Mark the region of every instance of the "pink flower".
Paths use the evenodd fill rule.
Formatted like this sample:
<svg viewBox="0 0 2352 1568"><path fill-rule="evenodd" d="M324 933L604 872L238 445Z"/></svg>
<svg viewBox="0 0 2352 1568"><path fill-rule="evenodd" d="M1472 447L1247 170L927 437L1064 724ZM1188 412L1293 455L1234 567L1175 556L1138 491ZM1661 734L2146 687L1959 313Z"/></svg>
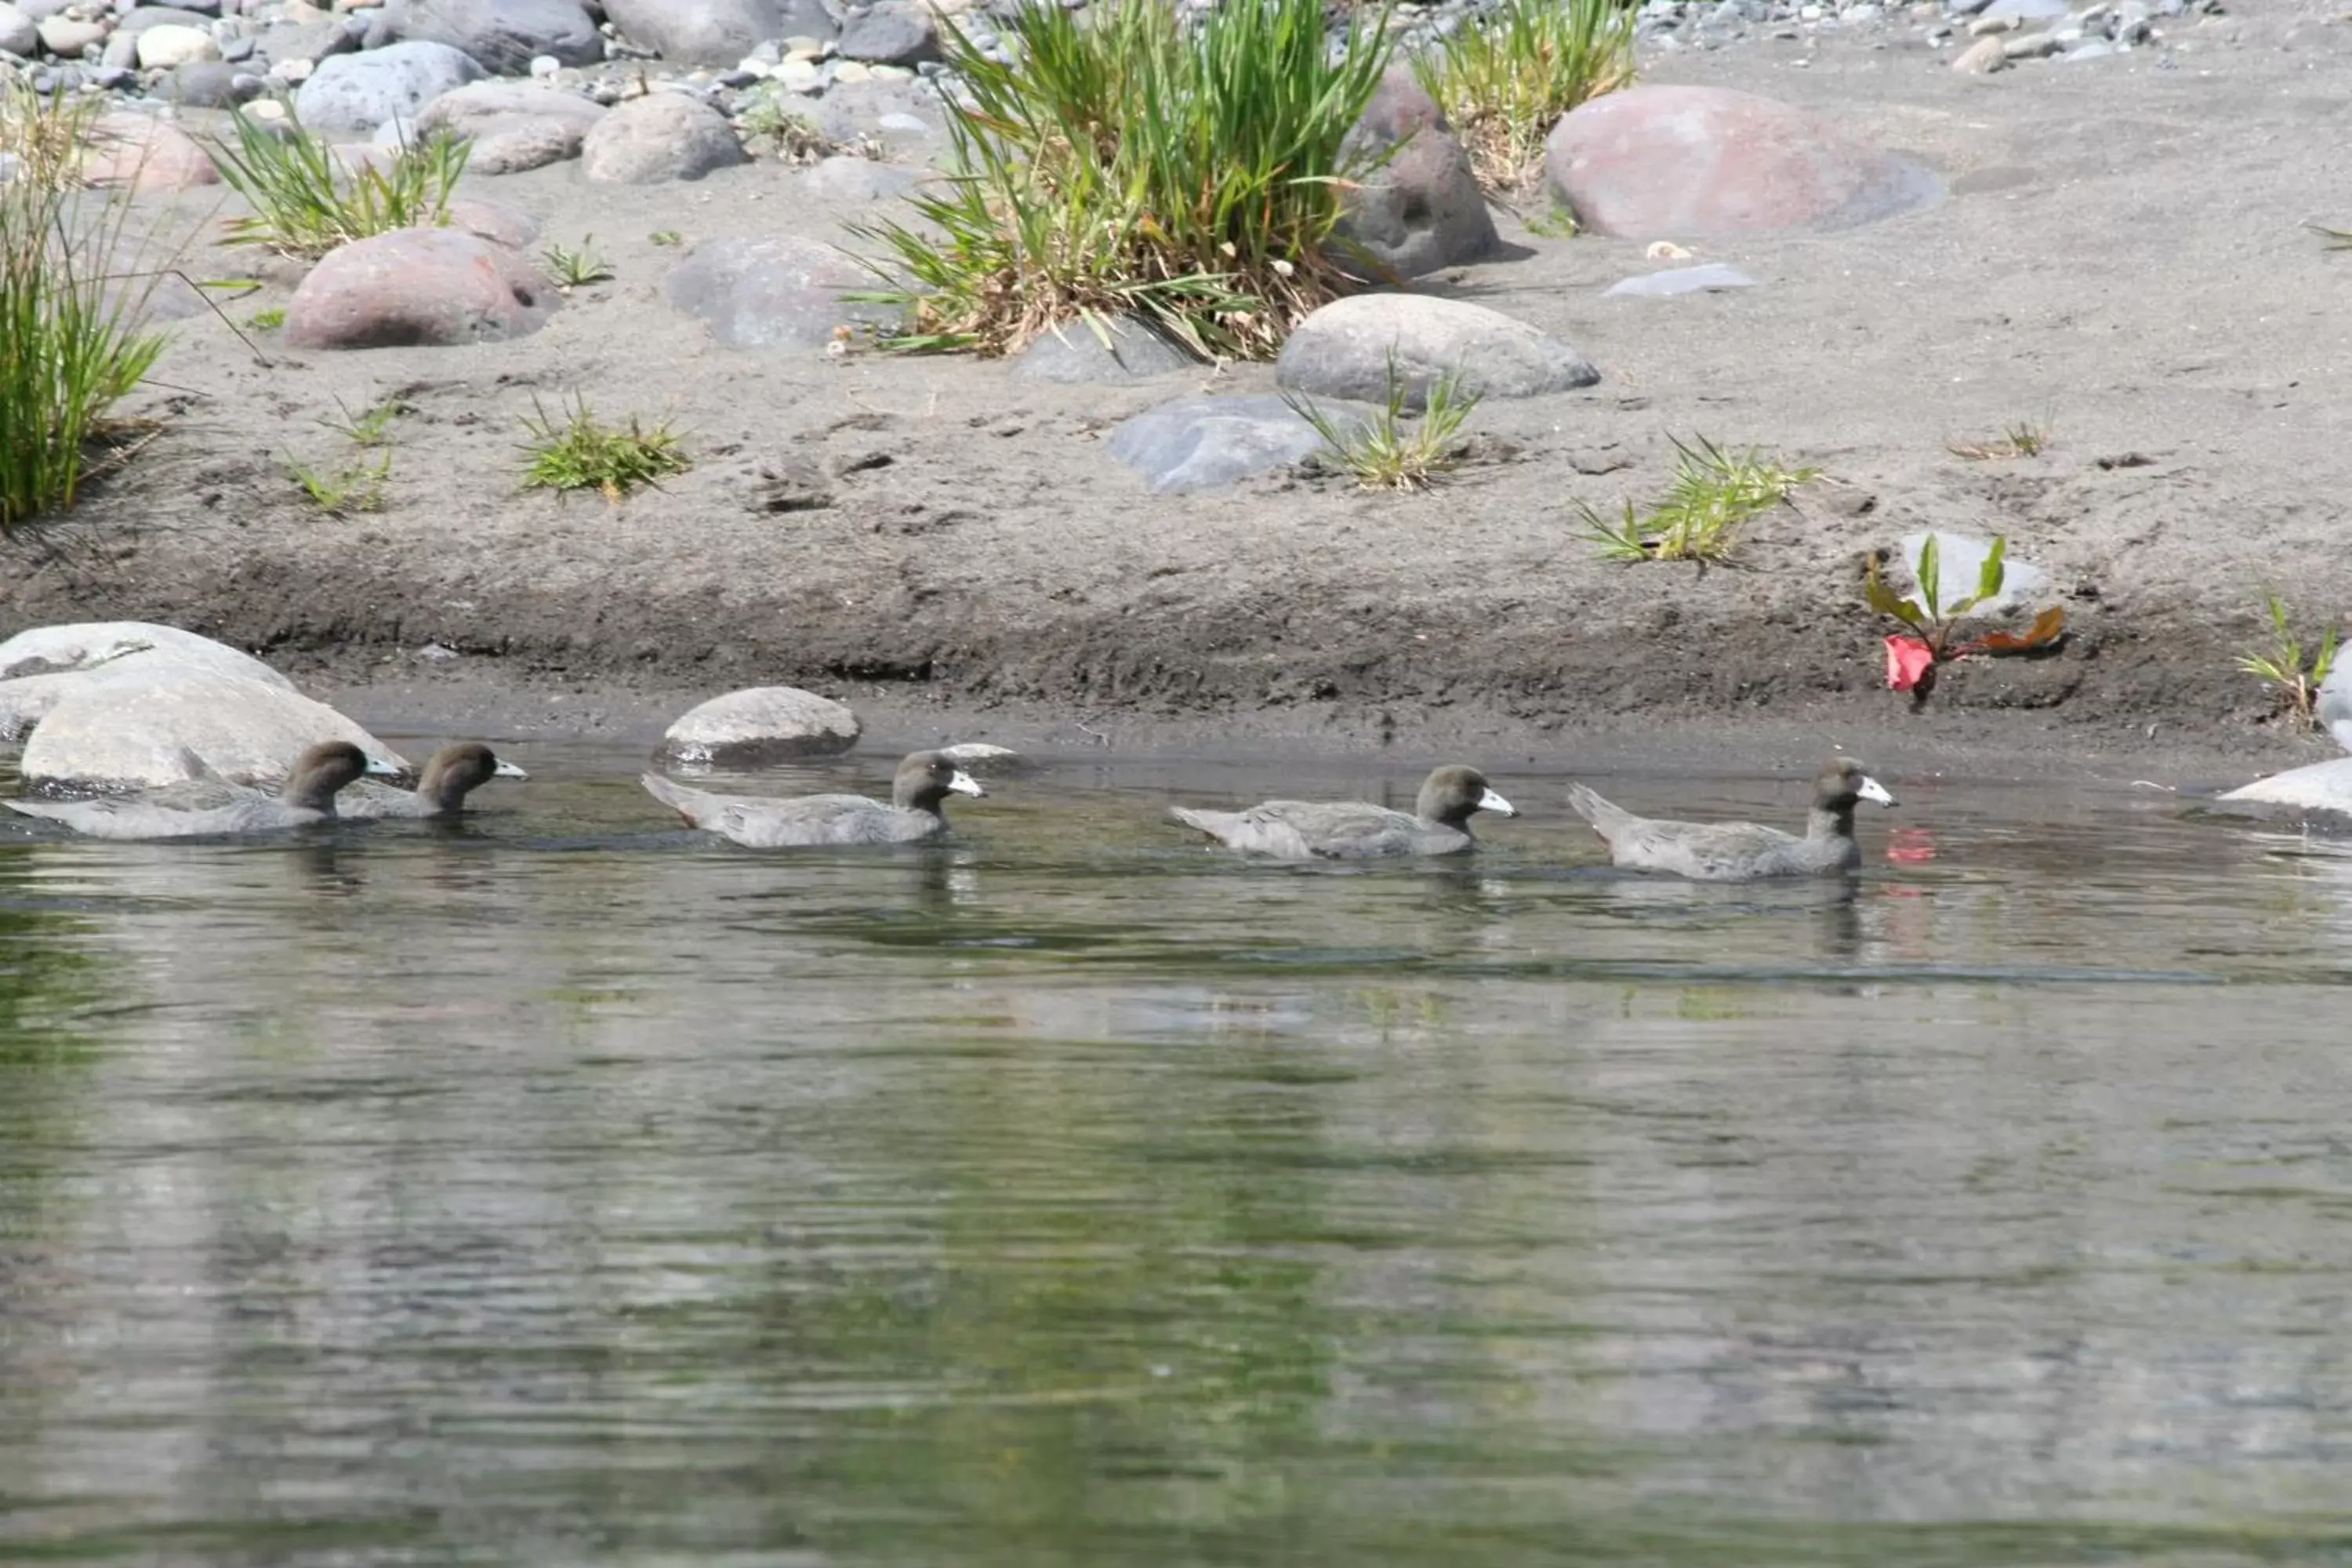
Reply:
<svg viewBox="0 0 2352 1568"><path fill-rule="evenodd" d="M1897 634L1885 637L1886 652L1886 683L1890 689L1898 691L1908 691L1914 689L1934 664L1934 656L1929 645L1919 637Z"/></svg>

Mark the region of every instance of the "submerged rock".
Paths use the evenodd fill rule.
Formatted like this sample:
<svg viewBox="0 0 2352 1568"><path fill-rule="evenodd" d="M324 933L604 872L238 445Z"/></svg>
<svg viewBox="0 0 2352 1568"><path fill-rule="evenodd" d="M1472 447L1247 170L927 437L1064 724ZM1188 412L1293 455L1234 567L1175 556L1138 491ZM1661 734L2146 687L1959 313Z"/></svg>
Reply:
<svg viewBox="0 0 2352 1568"><path fill-rule="evenodd" d="M239 784L264 784L282 779L300 752L320 742L347 740L386 766L405 771L405 761L346 717L293 690L281 680L168 665L125 668L120 675L84 683L65 693L37 724L18 764L26 787L37 793L100 794L171 784L189 776L178 753L192 751L211 770Z"/></svg>
<svg viewBox="0 0 2352 1568"><path fill-rule="evenodd" d="M684 714L666 731L659 754L666 763L725 766L751 766L782 760L844 752L855 744L862 729L849 707L800 689L776 686L740 689L708 700Z"/></svg>
<svg viewBox="0 0 2352 1568"><path fill-rule="evenodd" d="M1852 227L1927 205L1941 195L1940 180L1915 163L1861 142L1822 116L1771 99L1723 88L1637 86L1589 101L1561 118L1546 142L1546 179L1555 199L1590 233L1639 238L1763 235Z"/></svg>
<svg viewBox="0 0 2352 1568"><path fill-rule="evenodd" d="M1463 389L1499 398L1532 396L1585 387L1600 380L1600 373L1571 346L1524 322L1480 306L1423 295L1371 294L1345 298L1313 311L1293 333L1276 363L1276 381L1285 387L1320 395L1384 401L1391 366L1406 390L1406 407L1419 409L1432 385L1446 374L1458 373Z"/></svg>

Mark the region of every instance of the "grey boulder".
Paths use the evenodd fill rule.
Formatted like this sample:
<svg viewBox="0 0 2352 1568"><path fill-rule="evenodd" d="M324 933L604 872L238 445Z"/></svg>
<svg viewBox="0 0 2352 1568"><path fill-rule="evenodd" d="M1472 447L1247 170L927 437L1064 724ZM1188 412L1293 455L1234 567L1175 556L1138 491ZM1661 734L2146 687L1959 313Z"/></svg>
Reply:
<svg viewBox="0 0 2352 1568"><path fill-rule="evenodd" d="M1439 108L1404 67L1391 69L1342 148L1345 154L1364 157L1391 154L1349 191L1340 233L1381 270L1396 278L1410 278L1476 259L1493 251L1499 239L1466 153Z"/></svg>
<svg viewBox="0 0 2352 1568"><path fill-rule="evenodd" d="M932 11L927 5L904 0L884 0L849 20L835 43L840 58L866 62L910 66L940 58L939 36Z"/></svg>
<svg viewBox="0 0 2352 1568"><path fill-rule="evenodd" d="M37 24L6 0L0 0L0 49L27 59L38 52L40 37Z"/></svg>
<svg viewBox="0 0 2352 1568"><path fill-rule="evenodd" d="M838 328L849 323L888 324L901 316L896 307L844 301L843 292L878 287L878 278L847 256L823 243L789 235L716 241L700 247L669 273L663 288L672 306L708 323L718 341L735 348L820 347L835 339Z"/></svg>
<svg viewBox="0 0 2352 1568"><path fill-rule="evenodd" d="M1130 318L1111 318L1096 324L1082 320L1065 322L1036 339L1014 358L1011 374L1015 380L1063 384L1126 383L1200 367L1201 362L1181 346L1145 322Z"/></svg>
<svg viewBox="0 0 2352 1568"><path fill-rule="evenodd" d="M1344 298L1314 311L1296 329L1276 363L1279 385L1317 395L1384 401L1391 365L1404 391L1406 407L1420 409L1431 386L1448 374L1458 374L1462 389L1492 397L1527 397L1587 387L1599 380L1599 372L1571 346L1523 322L1480 306L1427 296L1385 293Z"/></svg>
<svg viewBox="0 0 2352 1568"><path fill-rule="evenodd" d="M1121 423L1105 447L1110 457L1140 473L1152 494L1181 493L1221 488L1250 475L1288 468L1320 451L1326 443L1311 424L1276 395L1185 397L1157 405ZM1360 405L1319 404L1320 412L1336 421L1360 420L1370 413Z"/></svg>
<svg viewBox="0 0 2352 1568"><path fill-rule="evenodd" d="M109 683L128 675L137 680L150 680L158 670L219 673L292 689L284 677L266 664L236 648L173 626L138 622L68 623L29 629L0 643L0 742L21 739L59 700L83 686Z"/></svg>
<svg viewBox="0 0 2352 1568"><path fill-rule="evenodd" d="M658 755L670 764L746 766L845 751L855 744L862 730L858 720L847 706L796 688L777 686L740 689L706 701L688 710L667 729Z"/></svg>
<svg viewBox="0 0 2352 1568"><path fill-rule="evenodd" d="M1706 263L1694 266L1668 268L1620 279L1604 291L1608 296L1655 298L1675 297L1692 293L1727 290L1759 286L1759 280L1738 268L1719 263Z"/></svg>
<svg viewBox="0 0 2352 1568"><path fill-rule="evenodd" d="M836 154L819 161L798 176L803 192L821 199L848 203L869 203L904 195L920 182L923 176L913 169L850 154Z"/></svg>
<svg viewBox="0 0 2352 1568"><path fill-rule="evenodd" d="M2315 710L2319 721L2346 751L2352 752L2352 657L2337 658L2318 691Z"/></svg>
<svg viewBox="0 0 2352 1568"><path fill-rule="evenodd" d="M314 132L357 135L372 133L383 122L397 116L412 116L444 93L483 78L483 68L462 51L440 42L411 41L355 54L333 55L320 60L296 93L295 110L304 127Z"/></svg>
<svg viewBox="0 0 2352 1568"><path fill-rule="evenodd" d="M441 131L472 144L467 171L485 174L520 172L577 156L587 132L608 112L604 107L572 92L529 82L497 80L471 83L436 99L415 118L415 130L424 135Z"/></svg>
<svg viewBox="0 0 2352 1568"><path fill-rule="evenodd" d="M731 67L761 43L793 36L831 39L838 29L820 0L605 0L605 15L626 39L656 52L665 60L679 64Z"/></svg>
<svg viewBox="0 0 2352 1568"><path fill-rule="evenodd" d="M287 309L286 341L293 348L339 350L402 346L448 346L516 338L538 331L556 309L560 296L524 258L508 247L455 228L418 228L388 233L345 244L329 254L302 279Z"/></svg>
<svg viewBox="0 0 2352 1568"><path fill-rule="evenodd" d="M215 670L166 665L138 669L70 690L42 718L20 760L19 770L27 788L37 793L103 793L170 784L189 776L178 753L191 751L211 770L240 784L257 784L281 780L299 752L319 742L348 740L387 766L405 770L405 761L344 716L279 682Z"/></svg>
<svg viewBox="0 0 2352 1568"><path fill-rule="evenodd" d="M393 36L400 40L435 42L460 49L495 74L517 76L526 74L534 57L549 56L568 66L593 64L604 58L603 40L586 8L576 0L393 0L384 16Z"/></svg>
<svg viewBox="0 0 2352 1568"><path fill-rule="evenodd" d="M639 184L698 179L715 170L751 161L728 121L717 110L684 93L659 91L616 105L588 128L581 145L582 174L594 183Z"/></svg>

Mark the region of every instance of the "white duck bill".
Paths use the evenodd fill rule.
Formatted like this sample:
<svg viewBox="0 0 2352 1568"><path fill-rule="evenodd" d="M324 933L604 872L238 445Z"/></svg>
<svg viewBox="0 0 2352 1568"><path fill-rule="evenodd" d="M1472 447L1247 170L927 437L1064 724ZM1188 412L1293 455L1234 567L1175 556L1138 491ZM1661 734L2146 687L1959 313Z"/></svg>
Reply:
<svg viewBox="0 0 2352 1568"><path fill-rule="evenodd" d="M1484 791L1475 809L1497 814L1506 816L1515 816L1519 814L1513 805L1497 793L1490 788Z"/></svg>
<svg viewBox="0 0 2352 1568"><path fill-rule="evenodd" d="M494 770L494 776L520 780L528 779L528 773L517 765L504 761L498 761Z"/></svg>
<svg viewBox="0 0 2352 1568"><path fill-rule="evenodd" d="M377 758L369 757L364 769L365 774L382 777L396 778L404 776L405 770Z"/></svg>
<svg viewBox="0 0 2352 1568"><path fill-rule="evenodd" d="M947 785L949 790L955 793L976 797L984 796L986 792L971 775L959 769L953 773Z"/></svg>
<svg viewBox="0 0 2352 1568"><path fill-rule="evenodd" d="M1895 798L1885 787L1874 778L1864 775L1860 783L1856 792L1859 798L1873 802L1885 807L1893 807L1897 804Z"/></svg>

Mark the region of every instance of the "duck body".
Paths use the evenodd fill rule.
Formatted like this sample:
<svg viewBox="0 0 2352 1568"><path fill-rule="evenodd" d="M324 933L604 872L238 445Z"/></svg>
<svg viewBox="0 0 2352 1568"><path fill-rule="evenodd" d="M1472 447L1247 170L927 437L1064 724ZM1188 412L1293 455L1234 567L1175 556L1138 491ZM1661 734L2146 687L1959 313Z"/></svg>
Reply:
<svg viewBox="0 0 2352 1568"><path fill-rule="evenodd" d="M528 774L520 768L496 756L489 747L477 742L457 742L440 747L428 762L414 792L363 780L345 791L338 808L341 816L355 819L437 819L457 816L464 810L467 795L493 778L528 779Z"/></svg>
<svg viewBox="0 0 2352 1568"><path fill-rule="evenodd" d="M1754 823L1704 824L1640 817L1617 806L1582 784L1571 786L1570 804L1607 845L1615 866L1710 882L1850 875L1860 870L1861 852L1852 826L1856 802L1869 800L1891 808L1895 798L1853 763L1832 763L1816 780L1814 802L1803 837Z"/></svg>
<svg viewBox="0 0 2352 1568"><path fill-rule="evenodd" d="M782 798L729 795L686 786L655 773L642 774L641 783L650 795L677 813L688 825L751 848L892 845L921 842L942 835L948 826L941 805L948 793L983 796L983 789L950 760L937 752L916 752L903 761L898 770L891 804L844 793Z"/></svg>
<svg viewBox="0 0 2352 1568"><path fill-rule="evenodd" d="M196 775L184 782L126 795L72 801L0 801L21 815L54 821L87 837L122 840L243 837L286 831L335 819L335 795L342 787L370 772L389 775L394 771L372 761L353 744L336 741L310 748L298 759L283 794L276 795L221 778L188 753L183 763Z"/></svg>
<svg viewBox="0 0 2352 1568"><path fill-rule="evenodd" d="M1366 803L1318 803L1275 800L1237 811L1172 808L1173 818L1238 851L1276 858L1354 860L1458 854L1475 847L1476 841L1467 828L1468 818L1481 809L1512 816L1518 814L1475 769L1455 765L1436 769L1422 787L1413 814Z"/></svg>

